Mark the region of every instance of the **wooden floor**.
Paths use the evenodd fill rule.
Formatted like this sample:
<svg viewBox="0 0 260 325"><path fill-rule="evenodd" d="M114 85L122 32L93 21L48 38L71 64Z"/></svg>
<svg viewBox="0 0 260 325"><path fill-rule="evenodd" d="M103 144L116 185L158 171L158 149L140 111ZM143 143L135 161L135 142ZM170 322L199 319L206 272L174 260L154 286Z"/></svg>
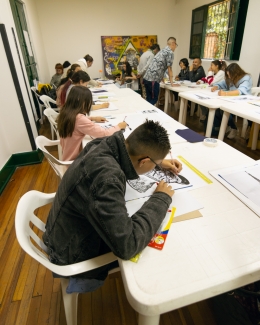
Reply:
<svg viewBox="0 0 260 325"><path fill-rule="evenodd" d="M26 192L33 189L48 193L55 192L58 185L57 177L45 159L41 164L18 168L14 174L0 198L1 213L0 218L0 324L13 325L36 325L40 324L59 325L66 325L59 280L52 277L51 273L32 259L22 251L16 239L14 225L15 212L18 200ZM103 287L92 293L79 295L78 325L104 325L108 324L119 325L137 325L137 314L128 303L125 294L120 273L116 273L109 276ZM211 301L207 300L161 315L160 325L216 325L212 311ZM259 150L253 152L247 148L244 140L238 138L234 140L228 140L230 144L255 159L259 159ZM202 131L202 126L196 116L187 120L187 125L196 131ZM50 137L49 123L45 121L40 133ZM45 222L47 215L47 209L39 209L38 216ZM173 108L169 114L177 119L178 114Z"/></svg>

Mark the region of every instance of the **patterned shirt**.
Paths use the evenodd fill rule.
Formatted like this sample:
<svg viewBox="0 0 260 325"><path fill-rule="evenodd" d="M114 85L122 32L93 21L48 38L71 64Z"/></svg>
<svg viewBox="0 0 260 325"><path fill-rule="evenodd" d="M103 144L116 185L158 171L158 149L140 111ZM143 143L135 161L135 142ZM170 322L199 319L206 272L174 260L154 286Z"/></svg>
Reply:
<svg viewBox="0 0 260 325"><path fill-rule="evenodd" d="M144 76L144 79L148 81L152 81L161 82L168 67L171 67L173 63L174 55L171 49L167 46L159 52L157 54L153 59L150 64Z"/></svg>

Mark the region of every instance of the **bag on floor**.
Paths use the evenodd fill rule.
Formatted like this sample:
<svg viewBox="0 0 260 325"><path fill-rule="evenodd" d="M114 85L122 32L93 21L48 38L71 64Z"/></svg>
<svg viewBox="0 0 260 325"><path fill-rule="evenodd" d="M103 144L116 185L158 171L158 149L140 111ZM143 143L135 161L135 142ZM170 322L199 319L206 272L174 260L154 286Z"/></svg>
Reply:
<svg viewBox="0 0 260 325"><path fill-rule="evenodd" d="M256 282L224 294L212 298L215 315L218 325L256 325L260 324L260 314L259 310L260 292L260 282Z"/></svg>

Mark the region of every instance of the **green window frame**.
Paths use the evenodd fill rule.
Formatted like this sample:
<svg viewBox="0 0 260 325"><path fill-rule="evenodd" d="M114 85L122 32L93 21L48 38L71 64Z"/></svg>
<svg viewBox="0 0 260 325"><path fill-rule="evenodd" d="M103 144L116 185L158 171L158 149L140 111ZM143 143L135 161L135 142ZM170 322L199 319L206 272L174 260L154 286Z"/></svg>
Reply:
<svg viewBox="0 0 260 325"><path fill-rule="evenodd" d="M227 29L227 33L224 57L219 59L232 60L239 60L242 45L244 30L246 19L249 0L230 0L230 9L228 22ZM198 57L203 58L207 23L209 7L217 4L223 2L223 0L219 0L200 7L193 10L192 13L191 31L190 38L190 45L189 58L194 59L192 58Z"/></svg>

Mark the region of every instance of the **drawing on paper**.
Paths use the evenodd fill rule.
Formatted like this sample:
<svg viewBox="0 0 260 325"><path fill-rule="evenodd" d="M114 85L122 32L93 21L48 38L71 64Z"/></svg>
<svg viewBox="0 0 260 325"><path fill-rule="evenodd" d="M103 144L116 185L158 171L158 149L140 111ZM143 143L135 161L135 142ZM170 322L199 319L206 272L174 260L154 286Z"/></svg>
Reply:
<svg viewBox="0 0 260 325"><path fill-rule="evenodd" d="M156 182L152 182L143 178L137 178L139 179L132 180L128 180L128 183L132 188L140 193L144 193L150 189L155 183Z"/></svg>
<svg viewBox="0 0 260 325"><path fill-rule="evenodd" d="M176 183L185 185L189 185L190 183L188 179L183 176L179 174L178 175L174 174L170 171L166 169L162 168L163 169L156 168L151 171L145 174L145 176L146 176L156 181L156 182L160 182L162 180L168 183Z"/></svg>

